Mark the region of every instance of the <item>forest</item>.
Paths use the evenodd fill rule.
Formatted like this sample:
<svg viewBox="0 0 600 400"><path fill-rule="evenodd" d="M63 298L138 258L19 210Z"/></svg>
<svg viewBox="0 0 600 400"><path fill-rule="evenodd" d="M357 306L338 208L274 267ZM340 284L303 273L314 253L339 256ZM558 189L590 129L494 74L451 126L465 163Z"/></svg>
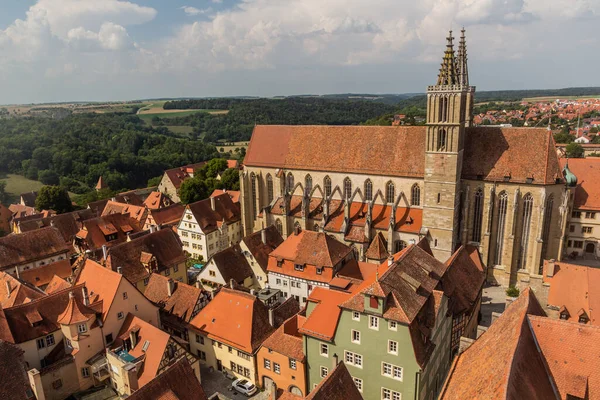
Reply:
<svg viewBox="0 0 600 400"><path fill-rule="evenodd" d="M219 157L215 146L198 141L176 137L164 127L155 128L145 125L136 115L120 114L91 114L74 114L63 119L37 118L16 118L0 120L0 172L20 174L48 185L60 185L75 193L84 193L93 188L101 174L111 189L128 189L146 186L149 179L159 176L166 169Z"/></svg>

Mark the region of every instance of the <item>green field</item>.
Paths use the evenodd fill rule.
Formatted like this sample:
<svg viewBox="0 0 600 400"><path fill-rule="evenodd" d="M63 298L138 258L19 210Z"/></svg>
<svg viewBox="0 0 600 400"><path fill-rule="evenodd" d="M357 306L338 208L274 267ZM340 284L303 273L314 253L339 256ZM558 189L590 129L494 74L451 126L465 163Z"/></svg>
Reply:
<svg viewBox="0 0 600 400"><path fill-rule="evenodd" d="M11 203L18 202L20 194L32 191L36 191L40 189L43 185L41 182L28 179L23 176L14 174L8 174L8 175L0 177L0 180L6 181L7 185L6 187L6 191L10 196Z"/></svg>
<svg viewBox="0 0 600 400"><path fill-rule="evenodd" d="M600 97L600 95L595 95L591 96L551 96L539 97L523 98L522 101L531 102L549 102L553 101L557 99L564 100L590 99L595 99Z"/></svg>
<svg viewBox="0 0 600 400"><path fill-rule="evenodd" d="M190 126L166 126L170 131L176 134L188 134L193 132L193 128Z"/></svg>

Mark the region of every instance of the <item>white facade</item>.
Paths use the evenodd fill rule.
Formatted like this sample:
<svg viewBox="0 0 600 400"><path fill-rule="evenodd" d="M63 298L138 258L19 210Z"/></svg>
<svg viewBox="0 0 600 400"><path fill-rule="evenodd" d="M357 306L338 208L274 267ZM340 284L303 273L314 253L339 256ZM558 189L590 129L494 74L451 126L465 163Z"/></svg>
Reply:
<svg viewBox="0 0 600 400"><path fill-rule="evenodd" d="M269 286L273 289L279 289L282 293L281 302L285 301L290 296L294 297L300 304L301 309L305 305L308 297L314 288L318 286L329 289L329 285L327 283L308 280L273 272L268 272L268 280Z"/></svg>
<svg viewBox="0 0 600 400"><path fill-rule="evenodd" d="M237 221L230 224L224 223L214 231L207 233L203 232L192 212L187 207L177 229L178 234L183 245L183 249L189 253L195 259L202 258L205 262L214 254L240 242L242 236L241 221Z"/></svg>
<svg viewBox="0 0 600 400"><path fill-rule="evenodd" d="M68 258L68 252L66 249L64 253L57 254L37 260L18 265L17 266L3 271L13 276L19 277L19 273L27 270L39 268L52 263Z"/></svg>

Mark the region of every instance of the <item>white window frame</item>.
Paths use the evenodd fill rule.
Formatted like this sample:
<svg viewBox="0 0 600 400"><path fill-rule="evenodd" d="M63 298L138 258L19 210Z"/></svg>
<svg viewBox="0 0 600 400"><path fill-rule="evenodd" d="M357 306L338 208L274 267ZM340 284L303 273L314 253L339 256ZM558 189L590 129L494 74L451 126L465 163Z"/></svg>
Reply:
<svg viewBox="0 0 600 400"><path fill-rule="evenodd" d="M324 343L320 343L320 348L319 346L320 354L321 356L328 357L329 355L329 350L328 345ZM326 349L325 350L325 351L322 350Z"/></svg>
<svg viewBox="0 0 600 400"><path fill-rule="evenodd" d="M403 381L403 368L395 365L393 365L393 379L400 381ZM397 371L399 371L399 376L396 376Z"/></svg>
<svg viewBox="0 0 600 400"><path fill-rule="evenodd" d="M355 321L360 321L360 313L357 311L353 311L352 318Z"/></svg>
<svg viewBox="0 0 600 400"><path fill-rule="evenodd" d="M381 389L381 399L384 400L401 400L402 396L401 392L394 391L390 389L383 387Z"/></svg>
<svg viewBox="0 0 600 400"><path fill-rule="evenodd" d="M87 326L85 323L81 323L83 324L78 324L77 327L78 333L86 333L88 331Z"/></svg>
<svg viewBox="0 0 600 400"><path fill-rule="evenodd" d="M117 315L117 319L120 320L124 318L124 313L122 312L118 312Z"/></svg>
<svg viewBox="0 0 600 400"><path fill-rule="evenodd" d="M370 315L369 318L369 329L378 330L379 330L379 317Z"/></svg>
<svg viewBox="0 0 600 400"><path fill-rule="evenodd" d="M352 378L358 390L362 393L363 391L363 380L359 378L353 377Z"/></svg>
<svg viewBox="0 0 600 400"><path fill-rule="evenodd" d="M281 369L280 364L279 364L275 362L273 364L273 371L277 374L281 374Z"/></svg>
<svg viewBox="0 0 600 400"><path fill-rule="evenodd" d="M389 363L385 362L382 362L381 369L381 375L385 377L393 377L393 365ZM387 372L388 370L389 368L389 372Z"/></svg>
<svg viewBox="0 0 600 400"><path fill-rule="evenodd" d="M361 342L361 335L360 331L359 331L352 329L351 332L351 342L356 344L360 344ZM355 339L355 334L357 334L358 338L359 339Z"/></svg>
<svg viewBox="0 0 600 400"><path fill-rule="evenodd" d="M91 377L90 376L89 367L82 367L81 370L82 377L87 378Z"/></svg>
<svg viewBox="0 0 600 400"><path fill-rule="evenodd" d="M320 376L321 378L325 378L328 374L328 368L324 366L320 366Z"/></svg>
<svg viewBox="0 0 600 400"><path fill-rule="evenodd" d="M270 370L271 370L271 361L268 359L264 359L264 368Z"/></svg>
<svg viewBox="0 0 600 400"><path fill-rule="evenodd" d="M291 359L290 357L289 362L289 367L294 370L298 369L297 368L297 361L295 359Z"/></svg>
<svg viewBox="0 0 600 400"><path fill-rule="evenodd" d="M388 347L387 351L389 354L398 355L398 342L393 340L388 340ZM395 350L392 350L392 344L394 348L395 346Z"/></svg>
<svg viewBox="0 0 600 400"><path fill-rule="evenodd" d="M358 368L363 368L363 356L360 354L345 350L344 353L344 360L346 364L351 365Z"/></svg>
<svg viewBox="0 0 600 400"><path fill-rule="evenodd" d="M55 343L54 335L52 334L48 334L45 339L47 348L48 347L53 346Z"/></svg>
<svg viewBox="0 0 600 400"><path fill-rule="evenodd" d="M395 321L388 321L388 329L393 331L397 331L397 327L398 323Z"/></svg>

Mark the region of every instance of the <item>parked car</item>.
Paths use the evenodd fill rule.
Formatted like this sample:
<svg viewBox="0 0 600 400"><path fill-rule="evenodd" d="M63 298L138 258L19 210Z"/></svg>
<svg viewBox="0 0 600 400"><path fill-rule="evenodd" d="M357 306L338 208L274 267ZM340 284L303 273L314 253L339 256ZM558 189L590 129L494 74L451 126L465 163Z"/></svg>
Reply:
<svg viewBox="0 0 600 400"><path fill-rule="evenodd" d="M235 381L232 384L233 389L239 393L244 394L247 396L250 396L254 394L258 391L258 388L253 384L247 380L245 379L239 379Z"/></svg>

